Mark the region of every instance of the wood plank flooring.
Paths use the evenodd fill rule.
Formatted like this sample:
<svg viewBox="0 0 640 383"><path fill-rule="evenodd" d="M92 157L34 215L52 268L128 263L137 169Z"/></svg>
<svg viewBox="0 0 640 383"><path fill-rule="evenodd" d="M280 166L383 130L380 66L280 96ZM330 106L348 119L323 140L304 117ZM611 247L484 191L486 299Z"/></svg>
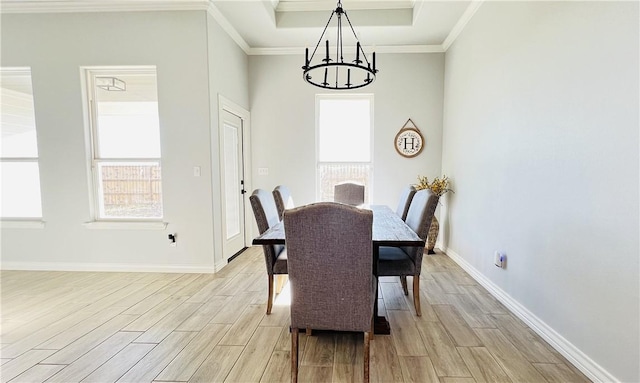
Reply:
<svg viewBox="0 0 640 383"><path fill-rule="evenodd" d="M1 277L0 382L288 382L290 378L290 349L288 287L278 297L271 315L265 315L267 280L261 247L252 247L217 274L126 273L1 271ZM405 297L398 278L381 278L379 311L389 319L392 330L391 336L376 336L371 342L371 381L376 382L589 382L587 378L507 310L443 253L424 257L421 280L422 317L415 317L412 293ZM304 382L362 382L363 334L319 332L311 336L300 334L300 380Z"/></svg>

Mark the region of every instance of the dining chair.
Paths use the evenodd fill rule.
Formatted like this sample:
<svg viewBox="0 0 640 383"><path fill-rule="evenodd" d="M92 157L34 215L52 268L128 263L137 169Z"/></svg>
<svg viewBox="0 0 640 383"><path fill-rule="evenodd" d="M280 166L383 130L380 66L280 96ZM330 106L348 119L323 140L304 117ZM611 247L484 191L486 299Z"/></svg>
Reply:
<svg viewBox="0 0 640 383"><path fill-rule="evenodd" d="M412 200L416 192L416 188L413 185L409 185L403 189L396 212L398 216L405 220Z"/></svg>
<svg viewBox="0 0 640 383"><path fill-rule="evenodd" d="M276 206L272 194L262 189L256 189L249 198L260 234L261 234L280 221ZM284 245L263 245L263 249L268 277L268 287L267 316L271 313L274 295L274 275L287 275L287 250ZM283 284L279 283L276 289L278 294Z"/></svg>
<svg viewBox="0 0 640 383"><path fill-rule="evenodd" d="M372 271L373 261L372 227L373 215L372 211L332 202L321 202L287 210L284 214L284 222L289 260L289 274L291 293L291 382L297 382L298 368L298 343L299 329L309 329L360 332L364 332L364 381L369 382L369 359L370 341L373 337L373 313L375 297L376 281Z"/></svg>
<svg viewBox="0 0 640 383"><path fill-rule="evenodd" d="M337 202L354 206L362 205L364 202L365 187L363 184L352 182L345 182L334 185L334 202Z"/></svg>
<svg viewBox="0 0 640 383"><path fill-rule="evenodd" d="M282 219L283 215L285 209L289 209L295 207L290 191L286 186L282 185L278 185L274 189L272 193L275 201L278 213L279 218Z"/></svg>
<svg viewBox="0 0 640 383"><path fill-rule="evenodd" d="M416 247L391 247L381 246L379 249L378 272L378 276L400 276L402 285L405 295L408 295L407 283L406 280L407 276L413 276L413 294L414 304L417 316L421 316L419 283L422 261L424 250L424 246ZM426 240L429 228L436 209L439 197L428 189L424 189L416 192L411 202L406 218L405 222L422 240Z"/></svg>

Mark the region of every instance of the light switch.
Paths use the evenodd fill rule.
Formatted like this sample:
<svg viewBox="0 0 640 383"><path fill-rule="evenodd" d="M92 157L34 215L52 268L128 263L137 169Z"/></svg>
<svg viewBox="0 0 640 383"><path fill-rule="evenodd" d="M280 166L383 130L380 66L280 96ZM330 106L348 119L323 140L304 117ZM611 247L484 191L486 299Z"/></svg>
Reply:
<svg viewBox="0 0 640 383"><path fill-rule="evenodd" d="M268 168L258 168L258 175L263 176L267 176L268 174Z"/></svg>
<svg viewBox="0 0 640 383"><path fill-rule="evenodd" d="M193 169L193 176L196 177L200 177L201 175L201 167L197 166L194 166Z"/></svg>

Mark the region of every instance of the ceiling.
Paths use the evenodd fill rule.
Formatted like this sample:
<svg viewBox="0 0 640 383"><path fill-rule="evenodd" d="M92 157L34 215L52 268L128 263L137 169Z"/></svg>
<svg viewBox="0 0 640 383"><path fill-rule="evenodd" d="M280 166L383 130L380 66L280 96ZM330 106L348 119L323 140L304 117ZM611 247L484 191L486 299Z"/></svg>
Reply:
<svg viewBox="0 0 640 383"><path fill-rule="evenodd" d="M363 46L381 51L443 51L443 44L456 25L460 21L472 2L467 0L456 1L396 0L391 1L373 0L343 0L342 4ZM214 0L213 4L255 53L288 53L294 47L299 54L301 47L314 47L337 4L336 0L227 1L221 0ZM329 31L335 39L335 16ZM343 20L343 35L352 34Z"/></svg>
<svg viewBox="0 0 640 383"><path fill-rule="evenodd" d="M91 0L0 0L0 12L6 13L85 12L118 11L190 10L207 10L246 53L251 55L270 54L298 54L306 47L314 48L332 12L336 7L337 0ZM374 50L381 53L445 52L480 5L483 0L342 0L342 5L365 51ZM345 45L349 44L347 37L352 36L347 23L343 20L343 34L345 38ZM336 27L329 28L329 38L335 41Z"/></svg>

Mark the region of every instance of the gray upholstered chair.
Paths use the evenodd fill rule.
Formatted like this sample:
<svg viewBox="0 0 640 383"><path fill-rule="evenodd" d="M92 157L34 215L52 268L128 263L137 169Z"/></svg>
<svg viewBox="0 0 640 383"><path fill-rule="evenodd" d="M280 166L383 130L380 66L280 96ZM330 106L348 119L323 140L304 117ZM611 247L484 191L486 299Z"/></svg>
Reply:
<svg viewBox="0 0 640 383"><path fill-rule="evenodd" d="M272 194L262 189L256 189L249 198L254 214L260 234L261 234L280 221ZM263 249L266 265L268 277L268 289L267 316L271 313L273 303L274 289L274 275L283 274L287 275L287 249L282 245L264 245Z"/></svg>
<svg viewBox="0 0 640 383"><path fill-rule="evenodd" d="M396 212L398 216L405 220L412 200L416 192L416 188L413 185L409 185L403 189Z"/></svg>
<svg viewBox="0 0 640 383"><path fill-rule="evenodd" d="M424 247L387 247L381 246L379 249L378 276L400 276L405 295L408 295L406 276L413 276L413 292L414 304L417 316L421 316L419 283ZM429 228L436 209L439 197L427 189L416 192L413 198L405 221L421 239L426 240Z"/></svg>
<svg viewBox="0 0 640 383"><path fill-rule="evenodd" d="M334 201L337 202L354 206L362 205L364 203L365 185L353 182L345 182L334 185Z"/></svg>
<svg viewBox="0 0 640 383"><path fill-rule="evenodd" d="M285 209L289 209L295 207L290 191L286 186L282 185L278 185L272 192L276 205L279 216L281 220Z"/></svg>
<svg viewBox="0 0 640 383"><path fill-rule="evenodd" d="M373 335L373 313L375 297L376 279L372 272L372 229L373 215L371 211L333 202L322 202L286 210L284 214L284 222L287 242L289 275L291 291L292 382L297 382L298 359L298 339L299 329L309 329L364 332L364 381L369 382L369 342Z"/></svg>

